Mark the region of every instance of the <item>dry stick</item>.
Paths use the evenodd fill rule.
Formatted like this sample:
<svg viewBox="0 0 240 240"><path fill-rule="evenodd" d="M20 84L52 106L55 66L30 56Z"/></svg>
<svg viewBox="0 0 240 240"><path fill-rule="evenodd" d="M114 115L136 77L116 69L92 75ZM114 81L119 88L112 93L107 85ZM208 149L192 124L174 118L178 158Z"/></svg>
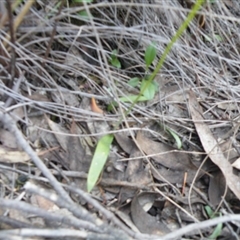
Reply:
<svg viewBox="0 0 240 240"><path fill-rule="evenodd" d="M10 226L12 228L32 228L36 227L31 224L21 221L8 217L4 216L0 216L0 220L1 224L5 223L3 224Z"/></svg>
<svg viewBox="0 0 240 240"><path fill-rule="evenodd" d="M14 82L16 62L16 54L14 46L15 46L15 34L14 27L13 16L12 12L11 1L9 0L7 0L7 9L8 13L9 23L10 39L12 44L11 45L11 57L10 68L11 82L12 86Z"/></svg>
<svg viewBox="0 0 240 240"><path fill-rule="evenodd" d="M76 193L80 196L104 215L108 220L112 221L115 225L119 227L131 236L134 236L135 234L133 231L128 228L118 219L116 217L112 212L103 207L100 203L95 200L87 193L80 189L75 186L75 187L65 185L65 187L71 191L72 192Z"/></svg>
<svg viewBox="0 0 240 240"><path fill-rule="evenodd" d="M24 72L23 74L20 70L19 73L20 71L20 75L18 79L14 85L12 89L13 92L18 92L21 82L24 80L24 74L23 76ZM13 103L14 99L13 97L9 96L4 105L5 108L8 108ZM13 84L13 80L12 78L12 82Z"/></svg>
<svg viewBox="0 0 240 240"><path fill-rule="evenodd" d="M224 216L208 220L198 223L190 224L180 229L166 235L158 239L161 240L173 240L177 239L185 234L189 234L190 232L206 228L216 225L220 223L228 222L233 221L240 221L240 214L233 214L225 216Z"/></svg>
<svg viewBox="0 0 240 240"><path fill-rule="evenodd" d="M54 36L56 35L57 29L57 22L60 20L56 19L54 23L53 31L52 31L49 42L48 43L47 49L45 53L45 57L44 55L45 60L42 65L43 69L45 67L46 61L48 57L51 50L52 42L53 44ZM57 16L59 16L62 10L63 5L65 1L63 0L62 0L58 11Z"/></svg>
<svg viewBox="0 0 240 240"><path fill-rule="evenodd" d="M15 137L17 142L22 148L29 156L37 167L41 170L44 176L48 179L50 183L63 200L64 200L69 203L74 203L71 199L68 194L57 180L52 174L51 172L45 165L42 161L32 149L24 138L22 134L18 128L17 127L14 121L10 115L6 113L0 112L0 121L3 123L4 127L8 129Z"/></svg>
<svg viewBox="0 0 240 240"><path fill-rule="evenodd" d="M29 181L24 185L24 189L29 193L39 195L53 202L60 207L68 209L74 215L77 217L98 225L99 225L103 222L101 220L97 220L85 209L79 205L73 204L69 204L64 202L60 197L55 194L55 192L51 192L42 187L41 186L30 181Z"/></svg>
<svg viewBox="0 0 240 240"><path fill-rule="evenodd" d="M4 28L3 27L6 23L8 19L8 14L6 11L1 18L0 23L0 29ZM14 9L20 4L20 1L16 1L11 5L11 9L15 10Z"/></svg>
<svg viewBox="0 0 240 240"><path fill-rule="evenodd" d="M55 195L57 194L48 191L40 186L39 186L35 184L30 181L29 181L25 184L24 188L25 188L27 192L39 195L43 197L48 199L56 204L61 207L65 207L70 211L76 216L79 217L89 220L89 215L91 216L85 209L81 209L81 211L85 211L87 213L83 216L82 212L80 216L77 214L79 210L79 207L72 204L70 206L66 206L66 204L62 204L60 199ZM80 189L76 189L76 187L70 187L66 185L63 185L71 191L78 194L80 196L102 213L106 218L114 223L130 235L134 235L135 233L127 228L121 221L117 219L113 213L107 210L100 204L95 200L88 194ZM100 219L98 219L94 221L95 223L103 229L105 230L105 233L112 233L114 234L116 232L114 228L109 229L109 227L104 224ZM124 236L124 232L121 232L121 235ZM129 236L125 235L125 239L129 238L127 237Z"/></svg>
<svg viewBox="0 0 240 240"><path fill-rule="evenodd" d="M6 199L0 198L0 206L6 208L11 208L15 209L32 214L36 215L50 221L63 223L71 227L79 228L83 228L91 231L98 232L102 232L102 230L91 223L86 221L80 220L73 216L61 215L56 213L52 213L48 211L42 209L31 205L27 203L9 199Z"/></svg>
<svg viewBox="0 0 240 240"><path fill-rule="evenodd" d="M20 236L25 238L26 240L26 237L41 237L57 239L59 238L64 239L73 239L71 238L78 239L84 239L105 240L114 240L119 239L119 236L108 235L106 234L93 233L81 230L76 230L63 228L59 229L31 229L23 228L25 229L7 230L2 230L0 233L0 239L6 239L10 240L12 239L16 240L16 238L11 238L12 237ZM18 239L24 239L22 238L17 238Z"/></svg>
<svg viewBox="0 0 240 240"><path fill-rule="evenodd" d="M23 19L29 10L31 6L32 6L35 1L36 0L28 0L21 11L16 18L14 22L14 31L16 31L16 30L21 23ZM5 40L3 44L6 47L8 44L9 39L9 35L7 35Z"/></svg>

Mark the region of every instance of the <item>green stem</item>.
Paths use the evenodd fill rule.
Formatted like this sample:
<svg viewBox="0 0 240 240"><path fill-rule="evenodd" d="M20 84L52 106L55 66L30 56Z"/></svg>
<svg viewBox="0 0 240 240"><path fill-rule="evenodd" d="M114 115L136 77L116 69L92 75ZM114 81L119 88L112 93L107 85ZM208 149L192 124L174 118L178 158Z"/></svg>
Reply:
<svg viewBox="0 0 240 240"><path fill-rule="evenodd" d="M185 30L196 15L198 11L201 7L204 4L205 0L197 0L195 4L192 9L188 15L186 19L182 24L174 36L172 37L171 42L169 42L155 69L151 75L150 76L145 86L140 92L138 96L126 112L125 115L126 116L130 113L133 108L145 91L154 79L162 67L166 59L174 44L180 37ZM121 124L122 120L122 118L120 121Z"/></svg>

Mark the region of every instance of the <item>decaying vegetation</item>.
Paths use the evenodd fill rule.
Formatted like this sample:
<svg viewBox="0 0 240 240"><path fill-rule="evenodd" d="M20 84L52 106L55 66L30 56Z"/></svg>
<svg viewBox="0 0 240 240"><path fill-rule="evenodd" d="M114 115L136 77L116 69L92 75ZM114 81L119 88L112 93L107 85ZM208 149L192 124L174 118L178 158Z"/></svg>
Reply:
<svg viewBox="0 0 240 240"><path fill-rule="evenodd" d="M163 66L154 81L154 96L137 102L127 116L126 112L131 105L132 96L138 96L143 83L154 70L164 50L188 14L195 1L183 0L92 1L62 0L46 1L42 0L12 1L8 0L0 2L0 97L1 105L0 118L1 122L0 145L0 239L162 239L239 239L239 204L240 194L239 159L240 31L240 2L233 0L208 0L183 34L174 45ZM103 171L94 189L87 194L87 180L89 168L99 139L109 133L113 134L114 139ZM152 43L156 48L156 57L150 66L146 69L145 51ZM100 150L99 155L100 162L102 154Z"/></svg>

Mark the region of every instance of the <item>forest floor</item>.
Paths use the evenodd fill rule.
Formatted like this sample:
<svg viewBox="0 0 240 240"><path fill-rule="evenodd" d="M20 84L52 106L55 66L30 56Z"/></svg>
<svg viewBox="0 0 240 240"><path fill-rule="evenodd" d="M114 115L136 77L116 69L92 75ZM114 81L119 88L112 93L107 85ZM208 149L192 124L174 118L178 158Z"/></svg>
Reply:
<svg viewBox="0 0 240 240"><path fill-rule="evenodd" d="M102 1L56 0L50 1L40 0L12 1L0 1L0 123L0 239L92 239L96 240L157 239L161 240L180 239L240 239L240 217L239 213L240 193L240 123L239 118L240 84L240 2L235 0L207 0L186 30L173 46L162 67L148 88L132 107L132 102L141 91L149 76L155 69L167 45L180 27L193 5L190 0ZM108 156L106 162L94 188L88 194L87 187L91 163L95 159L97 168L102 170L104 156ZM100 144L104 136L111 136L113 141L109 150ZM146 56L150 48L156 56L148 66Z"/></svg>

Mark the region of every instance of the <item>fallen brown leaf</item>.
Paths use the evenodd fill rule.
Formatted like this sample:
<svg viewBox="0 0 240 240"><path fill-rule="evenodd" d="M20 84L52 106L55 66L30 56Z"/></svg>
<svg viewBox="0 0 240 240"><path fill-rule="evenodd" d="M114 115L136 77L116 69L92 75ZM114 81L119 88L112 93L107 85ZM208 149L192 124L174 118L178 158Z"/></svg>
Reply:
<svg viewBox="0 0 240 240"><path fill-rule="evenodd" d="M240 182L238 177L233 174L233 170L231 165L225 157L218 143L214 137L212 133L208 127L204 122L205 119L203 117L200 106L194 93L191 89L189 92L189 110L190 112L198 134L204 149L212 161L213 162L219 167L223 174L226 180L226 182L228 186L236 196L240 199Z"/></svg>
<svg viewBox="0 0 240 240"><path fill-rule="evenodd" d="M95 98L92 97L91 100L91 107L92 111L98 113L103 114L103 110L99 108L96 102Z"/></svg>

